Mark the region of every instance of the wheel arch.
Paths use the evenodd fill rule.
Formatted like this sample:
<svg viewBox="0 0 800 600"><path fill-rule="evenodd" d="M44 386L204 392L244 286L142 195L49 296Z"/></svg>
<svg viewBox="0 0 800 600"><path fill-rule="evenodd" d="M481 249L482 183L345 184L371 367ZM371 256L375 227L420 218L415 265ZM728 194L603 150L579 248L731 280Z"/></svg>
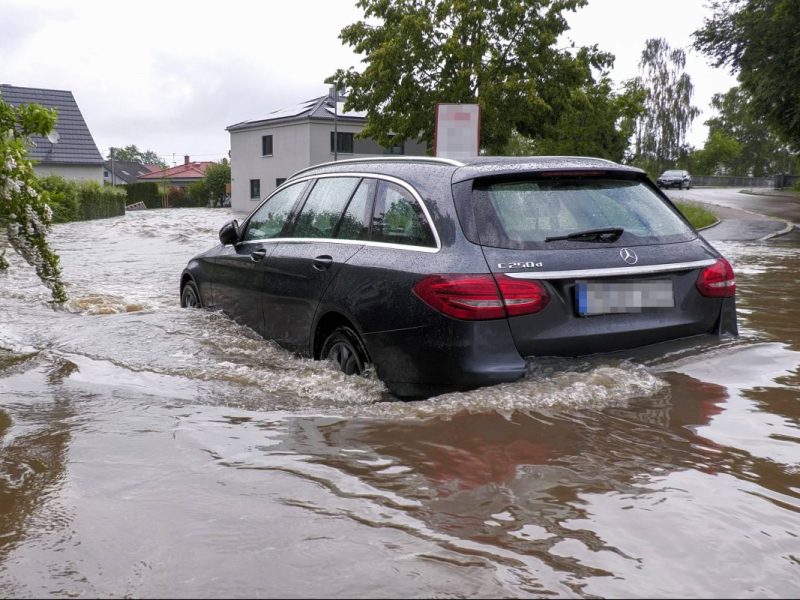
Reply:
<svg viewBox="0 0 800 600"><path fill-rule="evenodd" d="M364 351L369 359L369 353L361 331L353 319L340 312L333 310L329 310L319 317L314 328L311 343L311 354L314 359L320 359L322 347L327 337L338 327L347 327L351 329L356 333Z"/></svg>

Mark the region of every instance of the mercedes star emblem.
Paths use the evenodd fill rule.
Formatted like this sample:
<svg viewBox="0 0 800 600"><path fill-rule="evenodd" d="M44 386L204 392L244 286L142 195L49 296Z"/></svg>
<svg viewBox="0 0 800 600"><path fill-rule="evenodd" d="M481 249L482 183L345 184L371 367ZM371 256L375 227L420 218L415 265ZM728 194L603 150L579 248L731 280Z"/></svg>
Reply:
<svg viewBox="0 0 800 600"><path fill-rule="evenodd" d="M620 255L623 260L629 265L635 265L638 261L638 257L634 251L628 248L622 248L620 251Z"/></svg>

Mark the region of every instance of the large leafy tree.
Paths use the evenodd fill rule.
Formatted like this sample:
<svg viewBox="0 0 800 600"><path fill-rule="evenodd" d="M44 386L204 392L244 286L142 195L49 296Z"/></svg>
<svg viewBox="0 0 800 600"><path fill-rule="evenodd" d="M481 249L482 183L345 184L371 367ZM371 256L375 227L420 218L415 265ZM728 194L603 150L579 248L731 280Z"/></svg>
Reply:
<svg viewBox="0 0 800 600"><path fill-rule="evenodd" d="M591 82L591 69L604 70L611 65L613 57L594 48L557 48L556 41L568 28L563 13L585 5L588 0L358 0L366 19L344 27L339 38L364 57L365 69L338 70L328 81L348 89L347 108L367 112L367 123L362 135L372 137L387 147L407 139L420 139L432 146L434 135L434 112L437 103L478 103L481 108L481 147L491 153L502 151L515 131L529 138L541 136L545 129L554 126L564 108L578 102L575 91Z"/></svg>
<svg viewBox="0 0 800 600"><path fill-rule="evenodd" d="M652 38L647 40L639 63L640 83L646 91L645 111L637 121L633 162L656 176L665 168L674 166L689 152L686 135L692 122L700 113L699 109L691 104L694 88L690 77L685 71L685 52L679 48L673 50L663 38Z"/></svg>
<svg viewBox="0 0 800 600"><path fill-rule="evenodd" d="M122 148L114 148L114 159L124 161L136 162L140 164L151 164L160 166L162 169L167 167L166 162L162 160L158 154L151 150L142 151L135 145L129 145ZM111 151L108 158L111 159Z"/></svg>
<svg viewBox="0 0 800 600"><path fill-rule="evenodd" d="M726 66L738 76L742 88L751 95L753 108L757 114L763 114L770 125L796 149L800 149L800 34L800 2L796 0L712 0L712 16L705 20L702 28L694 32L694 47L708 55L716 67Z"/></svg>
<svg viewBox="0 0 800 600"><path fill-rule="evenodd" d="M28 104L12 107L0 98L0 272L8 267L4 246L8 244L31 265L42 282L50 288L53 300L58 303L66 301L66 293L61 278L59 258L50 248L47 239L52 217L52 212L47 202L47 194L42 189L26 153L32 135L47 136L53 129L56 122L56 112L34 104Z"/></svg>
<svg viewBox="0 0 800 600"><path fill-rule="evenodd" d="M787 146L770 127L765 117L755 109L751 94L738 85L724 94L719 93L714 95L710 105L718 114L705 122L709 129L709 136L702 152L706 151L702 157L712 162L711 172L742 176L750 175L758 177L793 171L795 167L795 157Z"/></svg>

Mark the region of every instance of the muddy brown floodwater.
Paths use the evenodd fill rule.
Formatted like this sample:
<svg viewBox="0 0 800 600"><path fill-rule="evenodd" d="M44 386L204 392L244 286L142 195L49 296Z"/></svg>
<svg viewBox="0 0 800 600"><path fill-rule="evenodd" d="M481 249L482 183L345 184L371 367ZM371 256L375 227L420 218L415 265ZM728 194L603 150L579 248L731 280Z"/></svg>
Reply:
<svg viewBox="0 0 800 600"><path fill-rule="evenodd" d="M57 226L51 240L60 254L71 302L58 312L47 306L47 293L18 261L0 280L0 594L7 597L79 596L102 597L471 597L592 596L797 597L800 591L800 249L792 238L761 243L717 243L738 271L740 339L664 347L642 356L536 361L522 382L410 403L395 402L377 379L345 377L327 365L293 357L218 314L178 308L178 274L191 256L213 244L227 211L186 209L130 213L122 218Z"/></svg>

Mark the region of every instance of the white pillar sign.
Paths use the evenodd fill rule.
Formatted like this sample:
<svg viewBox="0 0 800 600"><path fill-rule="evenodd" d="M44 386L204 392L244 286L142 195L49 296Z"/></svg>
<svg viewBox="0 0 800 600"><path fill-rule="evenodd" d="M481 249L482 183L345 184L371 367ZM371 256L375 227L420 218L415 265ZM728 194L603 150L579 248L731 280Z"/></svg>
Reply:
<svg viewBox="0 0 800 600"><path fill-rule="evenodd" d="M480 123L480 107L476 104L447 104L439 103L436 108L434 155L438 157L458 159L477 157L479 153Z"/></svg>

